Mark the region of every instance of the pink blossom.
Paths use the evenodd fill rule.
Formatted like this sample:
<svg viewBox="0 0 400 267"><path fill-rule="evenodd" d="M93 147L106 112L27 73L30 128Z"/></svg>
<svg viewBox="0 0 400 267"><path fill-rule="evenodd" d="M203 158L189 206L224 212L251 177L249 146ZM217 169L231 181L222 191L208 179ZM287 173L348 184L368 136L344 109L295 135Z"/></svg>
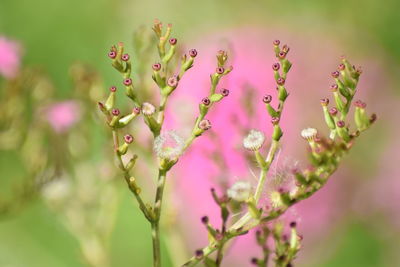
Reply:
<svg viewBox="0 0 400 267"><path fill-rule="evenodd" d="M20 45L14 41L10 40L3 36L0 36L0 75L1 75L8 79L12 79L13 78L18 74L20 66Z"/></svg>
<svg viewBox="0 0 400 267"><path fill-rule="evenodd" d="M49 123L54 130L54 131L58 133L62 133L67 131L79 120L81 115L80 112L80 107L77 102L72 100L67 100L69 101L57 102L51 105L45 109L46 114L46 118Z"/></svg>

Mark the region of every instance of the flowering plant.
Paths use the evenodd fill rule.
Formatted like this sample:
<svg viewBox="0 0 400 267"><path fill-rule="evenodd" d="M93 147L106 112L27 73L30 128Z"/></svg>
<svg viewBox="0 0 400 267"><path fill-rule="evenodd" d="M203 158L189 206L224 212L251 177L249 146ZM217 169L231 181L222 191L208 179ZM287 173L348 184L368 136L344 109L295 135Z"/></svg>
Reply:
<svg viewBox="0 0 400 267"><path fill-rule="evenodd" d="M194 256L182 266L193 266L203 261L206 266L220 266L231 240L239 236L247 234L249 230L256 228L257 243L261 246L264 255L262 259L254 258L250 261L257 266L266 266L272 260L279 266L291 266L300 248L301 236L297 233L295 220L289 223L290 233L286 234L286 225L276 219L283 215L288 208L309 197L323 187L337 168L360 134L369 128L376 119L376 115L368 116L366 112L366 104L359 100L355 101L354 121L355 127L351 127L349 115L362 69L352 66L344 56L337 70L331 73L335 83L331 86L334 102L334 107L329 108L329 99L324 97L321 102L324 119L330 131L329 137L324 137L314 128L304 129L300 135L308 142L309 167L302 169L296 166L291 171L293 177L292 186L286 187L278 183L275 190L270 190L269 203L263 203L263 193L268 185L268 174L281 145L281 138L284 132L280 124L284 116L284 107L289 94L285 85L292 64L288 58L290 48L286 45L281 46L279 40L274 40L273 45L277 62L271 66L276 84L276 96L266 95L262 100L271 119L273 130L268 139L262 131L254 129L243 139L243 147L252 152L259 168L256 188L254 190L248 182L238 181L220 195L212 188L211 193L221 212L221 227L214 227L206 215L200 219L208 231L209 243L204 248L196 250ZM113 148L118 165L131 192L137 201L141 211L151 226L152 234L154 266L161 266L160 235L160 223L165 185L170 171L184 154L194 143L196 139L211 129L212 122L207 117L210 109L229 95L229 90L219 88L219 81L232 71L233 67L228 65L228 52L218 51L215 69L210 76L210 87L208 92L199 104L199 111L189 136L183 137L176 131L168 131L164 130L165 113L170 96L178 89L180 80L195 64L197 51L192 49L182 56L179 67L176 68L177 38L170 38L172 26L168 25L164 31L161 23L157 20L153 27L157 40L159 62L152 65L152 78L159 89L159 104L154 106L144 93L135 87L132 77L132 61L122 42L112 47L108 55L112 61L112 65L122 76L122 83L125 93L132 105L131 110L125 115L116 107L117 87L112 85L108 98L103 102L97 103L112 134ZM141 116L153 136L153 150L157 158L157 166L158 172L155 197L153 203L147 203L141 194L140 179L134 171L138 156L130 151L135 138L128 131L128 124ZM240 212L240 219L231 215ZM272 247L268 242L269 238L275 242ZM274 107L275 97L278 105ZM268 150L264 150L267 142Z"/></svg>

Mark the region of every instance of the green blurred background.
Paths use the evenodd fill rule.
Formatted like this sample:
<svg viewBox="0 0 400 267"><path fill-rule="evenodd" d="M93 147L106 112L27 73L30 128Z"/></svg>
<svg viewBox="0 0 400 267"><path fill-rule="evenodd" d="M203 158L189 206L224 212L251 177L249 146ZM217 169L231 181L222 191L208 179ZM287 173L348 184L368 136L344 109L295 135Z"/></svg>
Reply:
<svg viewBox="0 0 400 267"><path fill-rule="evenodd" d="M67 74L70 65L77 60L91 64L100 72L106 84L111 84L118 75L109 68L109 61L105 56L111 44L121 41L129 43L132 32L141 25L151 25L155 17L163 21L172 23L178 36L189 40L205 33L210 29L214 32L246 24L268 28L272 27L287 28L300 31L311 37L314 32L328 33L341 42L344 51L358 55L376 54L376 47L380 48L379 54L389 66L385 71L394 77L392 84L398 84L398 76L400 57L400 17L398 13L400 2L396 0L375 1L371 0L358 1L352 0L323 1L319 0L267 1L250 0L246 1L206 0L199 1L181 0L158 1L100 0L0 0L0 33L20 41L24 48L24 64L39 66L49 73L57 88L57 96L61 98L68 97L70 84ZM32 267L55 266L85 266L79 255L77 242L54 217L41 201L36 201L21 213L0 222L0 266L27 266ZM349 219L349 223L340 227L334 240L338 247L325 262L321 262L316 266L396 266L389 264L385 253L389 245L367 224ZM122 194L123 198L119 209L116 227L112 237L112 266L151 266L151 249L148 227L138 210L132 209L132 202L127 194ZM2 153L0 157L1 179L13 179L22 175L14 158L8 154ZM391 90L397 95L400 89L396 86L392 86Z"/></svg>

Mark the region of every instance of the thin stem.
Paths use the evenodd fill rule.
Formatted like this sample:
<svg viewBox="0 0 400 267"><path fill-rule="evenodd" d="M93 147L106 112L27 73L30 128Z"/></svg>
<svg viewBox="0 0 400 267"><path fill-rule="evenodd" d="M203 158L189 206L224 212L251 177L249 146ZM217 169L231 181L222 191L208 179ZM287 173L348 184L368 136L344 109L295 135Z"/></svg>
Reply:
<svg viewBox="0 0 400 267"><path fill-rule="evenodd" d="M153 253L153 266L156 267L160 267L161 265L160 237L159 224L161 215L162 205L163 194L165 185L167 171L162 169L159 170L158 178L156 196L153 209L154 211L154 219L151 224L152 228Z"/></svg>

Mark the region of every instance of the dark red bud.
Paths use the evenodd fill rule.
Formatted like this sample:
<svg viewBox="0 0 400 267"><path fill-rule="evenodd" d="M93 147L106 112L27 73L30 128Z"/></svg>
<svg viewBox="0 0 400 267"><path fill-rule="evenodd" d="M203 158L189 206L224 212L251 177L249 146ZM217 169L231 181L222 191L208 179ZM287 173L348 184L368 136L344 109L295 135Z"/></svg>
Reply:
<svg viewBox="0 0 400 267"><path fill-rule="evenodd" d="M192 58L196 57L198 53L196 49L191 49L190 51L189 49L189 54Z"/></svg>
<svg viewBox="0 0 400 267"><path fill-rule="evenodd" d="M337 108L333 107L329 110L330 115L335 116L336 116L338 112Z"/></svg>
<svg viewBox="0 0 400 267"><path fill-rule="evenodd" d="M221 89L221 94L225 97L229 95L230 91L227 89Z"/></svg>
<svg viewBox="0 0 400 267"><path fill-rule="evenodd" d="M274 125L277 125L279 123L280 119L278 117L274 117L271 119L271 123Z"/></svg>
<svg viewBox="0 0 400 267"><path fill-rule="evenodd" d="M278 56L280 59L284 59L286 57L286 53L284 51L280 51L278 54Z"/></svg>
<svg viewBox="0 0 400 267"><path fill-rule="evenodd" d="M117 116L120 114L120 110L116 108L117 109L113 109L112 111L112 115Z"/></svg>
<svg viewBox="0 0 400 267"><path fill-rule="evenodd" d="M211 102L209 98L207 97L206 97L202 99L202 104L204 104L206 106L210 105Z"/></svg>
<svg viewBox="0 0 400 267"><path fill-rule="evenodd" d="M338 71L335 71L331 73L331 76L334 78L338 78L340 74Z"/></svg>
<svg viewBox="0 0 400 267"><path fill-rule="evenodd" d="M210 221L209 220L208 216L204 216L201 218L201 222L204 224L206 224Z"/></svg>
<svg viewBox="0 0 400 267"><path fill-rule="evenodd" d="M272 100L272 96L270 95L265 95L263 98L263 102L267 104L271 102Z"/></svg>
<svg viewBox="0 0 400 267"><path fill-rule="evenodd" d="M336 92L338 88L338 85L336 84L332 84L330 87L330 88L332 92Z"/></svg>
<svg viewBox="0 0 400 267"><path fill-rule="evenodd" d="M274 71L278 71L280 68L280 64L279 63L275 63L272 65L272 68Z"/></svg>
<svg viewBox="0 0 400 267"><path fill-rule="evenodd" d="M336 125L340 128L346 127L345 126L345 122L341 120L339 121L337 121Z"/></svg>
<svg viewBox="0 0 400 267"><path fill-rule="evenodd" d="M280 42L280 40L274 40L273 43L274 46L279 46Z"/></svg>
<svg viewBox="0 0 400 267"><path fill-rule="evenodd" d="M223 74L225 70L223 67L219 67L216 69L216 73L221 74Z"/></svg>
<svg viewBox="0 0 400 267"><path fill-rule="evenodd" d="M131 144L132 143L134 139L132 135L130 135L128 134L124 136L124 139L127 144Z"/></svg>
<svg viewBox="0 0 400 267"><path fill-rule="evenodd" d="M319 101L321 101L321 105L323 106L327 106L329 103L329 99L328 98L324 98Z"/></svg>
<svg viewBox="0 0 400 267"><path fill-rule="evenodd" d="M175 38L171 38L170 40L169 38L169 43L172 45L176 45L177 41L177 39Z"/></svg>
<svg viewBox="0 0 400 267"><path fill-rule="evenodd" d="M279 79L278 77L277 84L282 86L283 85L285 84L285 79L282 77L280 77Z"/></svg>

